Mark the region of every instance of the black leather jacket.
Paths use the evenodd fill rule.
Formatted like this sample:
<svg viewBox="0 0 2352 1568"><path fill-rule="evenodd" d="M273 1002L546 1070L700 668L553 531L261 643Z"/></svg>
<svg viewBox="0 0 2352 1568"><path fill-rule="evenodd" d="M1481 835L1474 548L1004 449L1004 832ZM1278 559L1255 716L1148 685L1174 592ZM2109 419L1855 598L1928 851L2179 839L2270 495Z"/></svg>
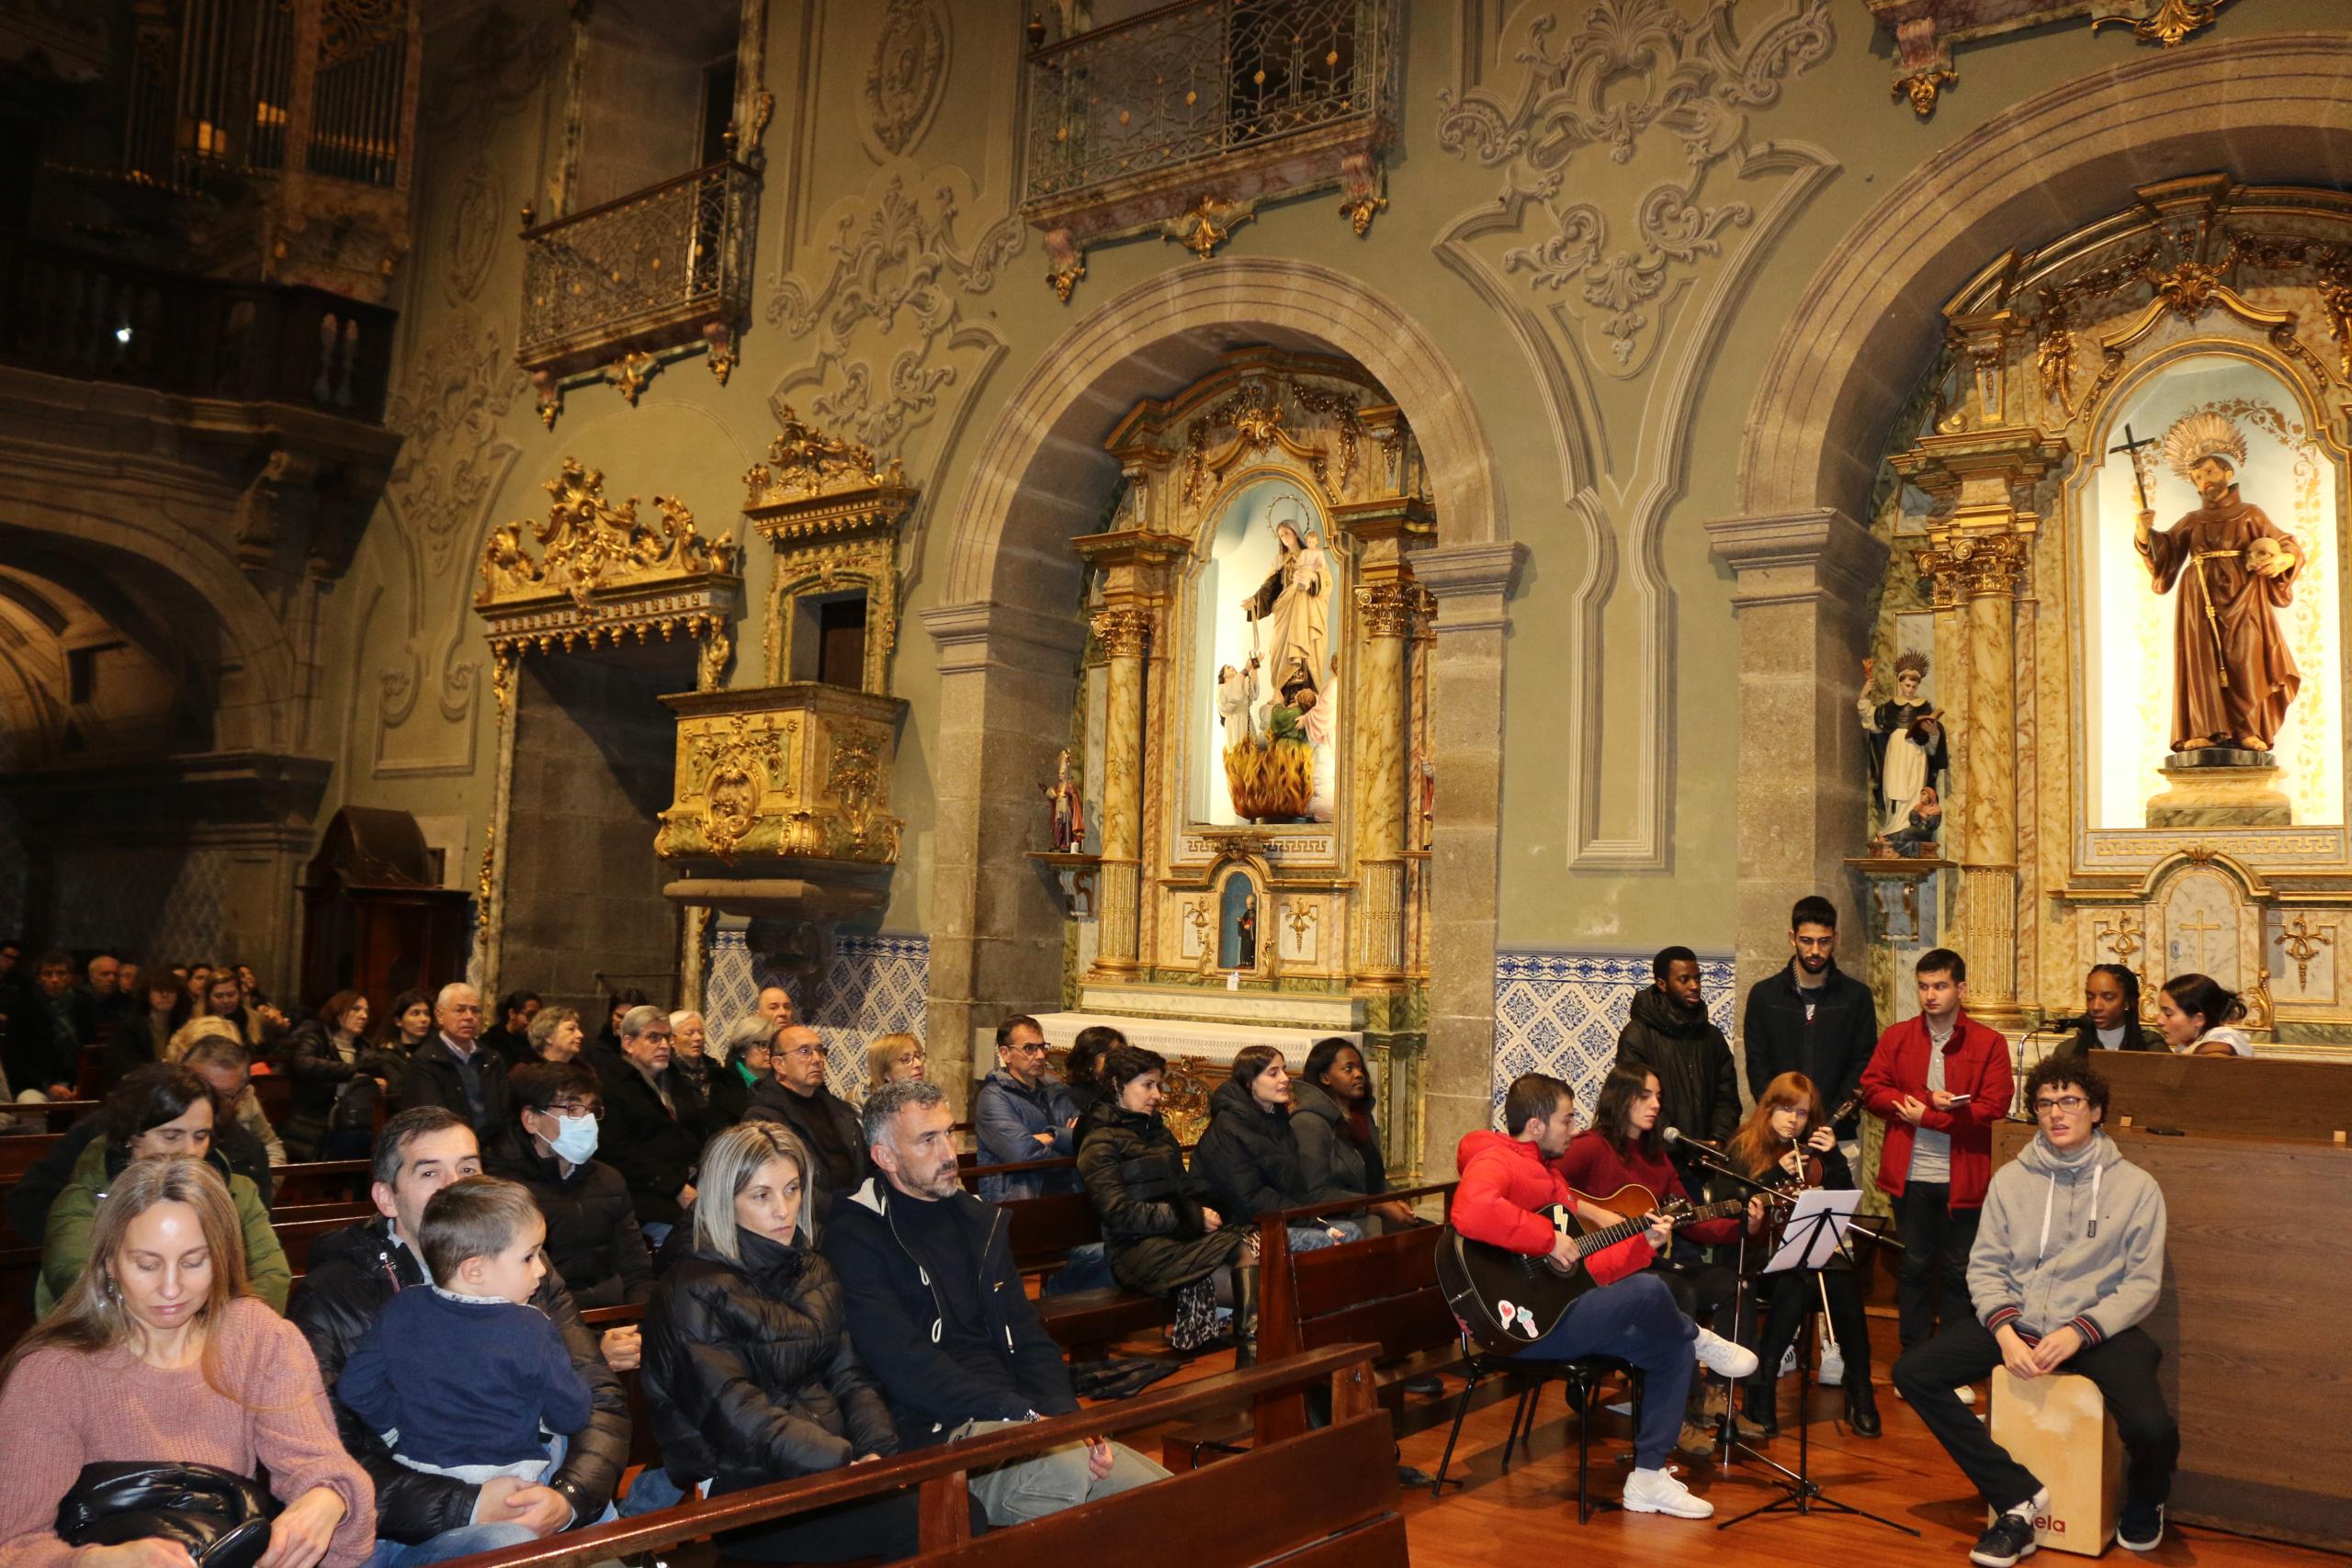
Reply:
<svg viewBox="0 0 2352 1568"><path fill-rule="evenodd" d="M847 1329L844 1292L826 1259L810 1251L739 1231L740 1261L698 1249L662 1278L642 1323L641 1382L665 1469L679 1484L715 1477L718 1493L838 1469L868 1453L890 1456L899 1448L890 1416L868 1372L855 1356Z"/></svg>
<svg viewBox="0 0 2352 1568"><path fill-rule="evenodd" d="M311 1250L308 1273L297 1282L287 1314L309 1340L331 1395L346 1360L385 1304L400 1290L425 1285L424 1270L413 1252L390 1239L389 1220L367 1221L321 1238ZM588 1427L571 1439L563 1462L548 1483L571 1502L575 1524L593 1523L607 1506L628 1460L631 1430L627 1401L617 1378L602 1358L597 1338L583 1324L559 1274L551 1268L531 1302L550 1317L564 1339L573 1366L590 1389L593 1411ZM367 1470L376 1487L379 1538L413 1544L470 1522L480 1488L473 1484L409 1469L397 1462L387 1445L338 1401L332 1401L343 1445Z"/></svg>

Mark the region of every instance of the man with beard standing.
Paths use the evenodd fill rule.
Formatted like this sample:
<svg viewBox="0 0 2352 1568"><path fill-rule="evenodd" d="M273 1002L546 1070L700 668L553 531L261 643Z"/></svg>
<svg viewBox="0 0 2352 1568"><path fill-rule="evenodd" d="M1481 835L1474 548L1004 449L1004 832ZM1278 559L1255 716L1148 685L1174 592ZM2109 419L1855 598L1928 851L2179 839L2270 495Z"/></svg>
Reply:
<svg viewBox="0 0 2352 1568"><path fill-rule="evenodd" d="M1747 1082L1752 1098L1760 1100L1770 1080L1785 1072L1802 1073L1818 1087L1827 1106L1835 1109L1850 1103L1879 1037L1874 1001L1867 986L1843 974L1834 962L1838 917L1835 906L1819 895L1808 895L1794 903L1789 934L1792 955L1787 967L1758 982L1747 994L1741 1028ZM1841 1145L1858 1138L1858 1118L1850 1113L1835 1127Z"/></svg>
<svg viewBox="0 0 2352 1568"><path fill-rule="evenodd" d="M1702 1002L1699 963L1690 948L1676 945L1660 950L1652 960L1655 985L1636 994L1618 1042L1616 1066L1655 1075L1660 1087L1659 1122L1721 1146L1736 1129L1741 1111L1737 1077L1727 1041L1709 1019ZM1688 1152L1678 1145L1669 1151L1688 1185L1696 1190L1701 1171Z"/></svg>

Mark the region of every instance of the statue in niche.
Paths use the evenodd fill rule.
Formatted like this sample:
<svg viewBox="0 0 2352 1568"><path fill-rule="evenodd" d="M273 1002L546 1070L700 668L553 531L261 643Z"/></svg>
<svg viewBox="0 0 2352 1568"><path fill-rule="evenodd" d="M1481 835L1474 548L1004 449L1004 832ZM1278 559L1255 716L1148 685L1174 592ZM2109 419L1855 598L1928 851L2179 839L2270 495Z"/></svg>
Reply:
<svg viewBox="0 0 2352 1568"><path fill-rule="evenodd" d="M1871 746L1875 810L1873 839L1887 839L1906 829L1923 791L1948 773L1951 764L1941 712L1921 695L1931 663L1924 654L1906 650L1896 656L1894 700L1873 704L1870 691L1876 660L1863 661L1863 688L1855 706Z"/></svg>
<svg viewBox="0 0 2352 1568"><path fill-rule="evenodd" d="M1263 561L1264 535L1252 536L1260 521L1272 532L1273 558L1254 592L1240 601L1241 623L1216 636L1217 646L1228 654L1218 669L1214 703L1222 747L1226 787L1235 815L1251 823L1329 821L1338 710L1337 661L1329 650L1335 571L1318 530L1308 525L1308 503L1284 491L1264 502L1261 517L1250 518L1249 494L1237 500L1237 529L1218 549L1238 551L1243 561ZM1236 646L1238 633L1246 628L1247 652Z"/></svg>
<svg viewBox="0 0 2352 1568"><path fill-rule="evenodd" d="M1082 798L1079 786L1069 778L1069 750L1064 748L1058 754L1057 780L1039 786L1049 803L1051 840L1054 853L1079 853L1085 833Z"/></svg>
<svg viewBox="0 0 2352 1568"><path fill-rule="evenodd" d="M1253 880L1246 874L1235 874L1226 882L1220 897L1220 930L1218 968L1247 971L1255 968L1257 961L1257 933L1255 915L1258 889Z"/></svg>
<svg viewBox="0 0 2352 1568"><path fill-rule="evenodd" d="M2217 412L2190 412L2175 423L2161 443L2165 466L2197 491L2201 503L2164 533L2154 532L2154 513L2147 504L2140 444L2127 442L2142 491L2133 542L2160 595L2177 584L2172 751L2225 749L2268 752L2300 689L2301 676L2275 612L2292 604L2293 580L2303 560L2298 542L2240 496L2236 471L2246 460L2247 444L2233 422Z"/></svg>
<svg viewBox="0 0 2352 1568"><path fill-rule="evenodd" d="M1245 739L1253 741L1258 738L1253 716L1255 703L1255 675L1259 663L1258 656L1252 655L1244 665L1225 664L1219 668L1216 700L1220 728L1225 731L1227 747Z"/></svg>
<svg viewBox="0 0 2352 1568"><path fill-rule="evenodd" d="M1312 684L1327 661L1330 567L1318 533L1306 527L1294 517L1276 522L1277 560L1258 590L1242 603L1243 614L1251 625L1253 647L1264 649L1266 667L1275 673L1279 684L1287 684L1298 671ZM1283 497L1270 510L1270 516L1286 507L1294 515L1300 510L1294 497Z"/></svg>

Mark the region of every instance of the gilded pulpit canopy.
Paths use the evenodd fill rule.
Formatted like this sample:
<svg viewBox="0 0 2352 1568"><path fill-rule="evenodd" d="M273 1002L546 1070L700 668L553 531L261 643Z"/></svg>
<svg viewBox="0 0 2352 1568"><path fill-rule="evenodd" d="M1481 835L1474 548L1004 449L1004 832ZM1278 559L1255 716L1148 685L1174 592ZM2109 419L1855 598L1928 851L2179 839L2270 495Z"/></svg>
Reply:
<svg viewBox="0 0 2352 1568"><path fill-rule="evenodd" d="M2155 512L2143 506L2137 515L2134 547L2146 561L2158 594L2177 589L2170 747L2177 752L2220 747L2262 753L2271 749L2302 681L2276 613L2292 604L2294 579L2303 561L2295 539L2239 494L2238 470L2247 460L2247 443L2232 420L2203 411L2178 419L2163 440L2164 457L2174 473L2195 490L2201 502L2164 533L2154 532Z"/></svg>

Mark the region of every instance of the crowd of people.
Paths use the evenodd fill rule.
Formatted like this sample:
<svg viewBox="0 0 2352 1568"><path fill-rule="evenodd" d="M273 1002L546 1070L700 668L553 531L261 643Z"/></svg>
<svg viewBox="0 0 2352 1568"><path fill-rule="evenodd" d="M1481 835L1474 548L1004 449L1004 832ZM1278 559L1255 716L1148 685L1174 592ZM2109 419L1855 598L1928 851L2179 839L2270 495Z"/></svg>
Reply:
<svg viewBox="0 0 2352 1568"><path fill-rule="evenodd" d="M875 1038L847 1095L828 1082L826 1045L775 987L745 1017L718 1024L624 990L591 1020L524 991L484 1001L462 983L372 1002L345 990L291 1025L237 964L146 972L111 954L84 974L45 954L27 982L0 948L9 1081L17 1097L70 1096L88 1044L103 1045L104 1113L80 1121L10 1194L17 1235L42 1239L38 1324L0 1369L1 1568L74 1556L58 1521L87 1463L168 1460L267 1478L278 1502L262 1568L409 1568L675 1502L808 1475L1078 1408L1070 1371L1023 1287L995 1204L1083 1192L1101 1231L1055 1278L1168 1298L1176 1349L1230 1342L1238 1365L1254 1357L1261 1215L1284 1213L1295 1251L1430 1222L1391 1201L1367 1062L1350 1040L1325 1039L1295 1065L1267 1045L1238 1053L1189 1150L1163 1116L1169 1063L1108 1026L1082 1031L1057 1074L1037 1019L1006 1018L970 1106L982 1190L966 1190L950 1102L914 1035ZM2101 1135L2106 1049L2246 1054L2238 1000L2203 976L2167 982L2151 1030L2128 970L2094 969L2074 1033L2024 1084L2041 1133L2028 1156L1995 1174L1988 1134L2013 1099L2007 1043L1965 1015L1966 964L1940 948L1917 962L1918 1014L1881 1032L1870 990L1838 970L1833 907L1807 898L1792 913L1791 962L1745 999L1747 1096L1689 949L1661 951L1584 1126L1568 1084L1531 1073L1504 1092L1499 1129L1464 1139L1450 1222L1462 1236L1589 1269L1596 1283L1527 1357L1620 1356L1645 1380L1626 1507L1689 1518L1713 1513L1667 1461L1714 1447L1702 1402L1711 1376L1737 1390L1740 1436L1775 1436L1781 1361L1806 1323L1810 1280L1743 1276L1732 1258L1770 1223L1772 1188L1854 1186L1859 1117L1886 1123L1876 1176L1903 1236L1895 1384L1997 1515L1974 1560L2006 1568L2041 1491L1965 1412L1968 1385L1998 1363L2020 1376L2080 1370L2107 1389L2132 1457L2123 1544L2154 1545L2177 1445L2142 1331L2161 1259L2163 1198ZM1094 1441L973 1478L973 1529L1002 1526L1148 1483L1166 1472L1121 1445ZM728 1541L729 1556L795 1562L904 1555L916 1541L913 1495L895 1493L798 1516ZM298 1281L271 1226L272 1171L290 1160L368 1159L374 1215L315 1241ZM1831 1270L1821 1285L1850 1429L1879 1435L1869 1338L1853 1275ZM1551 1203L1615 1224L1595 1199L1631 1190L1656 1206L1632 1241L1584 1258L1542 1213ZM632 1437L618 1373L637 1371L661 1456L615 1504ZM1678 1226L1669 1206L1707 1188L1743 1195L1725 1217ZM292 1079L287 1126L272 1129L251 1090L256 1071ZM169 1558L99 1546L100 1568L165 1568ZM640 1306L639 1323L592 1333L582 1310Z"/></svg>

